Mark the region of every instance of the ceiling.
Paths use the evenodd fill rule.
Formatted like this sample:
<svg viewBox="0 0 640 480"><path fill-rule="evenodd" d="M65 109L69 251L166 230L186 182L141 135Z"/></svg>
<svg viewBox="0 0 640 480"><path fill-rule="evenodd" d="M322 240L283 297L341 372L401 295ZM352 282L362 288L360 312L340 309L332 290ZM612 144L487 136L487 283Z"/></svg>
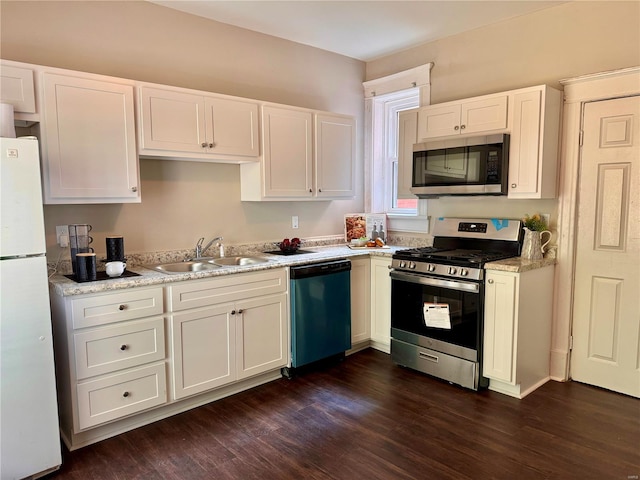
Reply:
<svg viewBox="0 0 640 480"><path fill-rule="evenodd" d="M148 0L153 3L192 14L337 53L364 61L370 61L411 47L543 9L566 3L562 1L523 0L489 1L480 0L470 1L447 0L443 1L333 1L327 0L307 1L301 0L275 1L265 0L261 1L239 0L229 1L207 0Z"/></svg>

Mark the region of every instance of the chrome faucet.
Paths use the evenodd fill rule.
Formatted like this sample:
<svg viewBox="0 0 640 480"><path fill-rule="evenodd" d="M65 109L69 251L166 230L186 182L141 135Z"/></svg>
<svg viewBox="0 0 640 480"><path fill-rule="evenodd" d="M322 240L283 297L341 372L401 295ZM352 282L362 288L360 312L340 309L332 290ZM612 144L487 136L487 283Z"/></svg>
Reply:
<svg viewBox="0 0 640 480"><path fill-rule="evenodd" d="M214 242L218 242L218 246L220 247L220 257L224 256L222 243L223 237L219 236L212 239L203 247L202 245L204 241L204 237L201 237L198 241L195 248L195 255L194 259L203 258L203 254L211 247Z"/></svg>

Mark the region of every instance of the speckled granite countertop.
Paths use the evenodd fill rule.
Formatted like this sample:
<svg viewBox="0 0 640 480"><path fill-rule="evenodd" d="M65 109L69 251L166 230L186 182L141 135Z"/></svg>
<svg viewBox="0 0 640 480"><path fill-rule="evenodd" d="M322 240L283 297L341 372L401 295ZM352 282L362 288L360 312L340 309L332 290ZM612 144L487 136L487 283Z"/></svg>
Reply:
<svg viewBox="0 0 640 480"><path fill-rule="evenodd" d="M544 258L541 260L528 260L521 257L515 257L485 264L485 270L494 270L511 272L516 273L520 273L556 264L556 257Z"/></svg>
<svg viewBox="0 0 640 480"><path fill-rule="evenodd" d="M49 280L51 294L62 296L68 296L115 291L135 287L164 285L182 281L200 279L233 274L299 265L337 259L361 256L365 255L391 257L395 251L409 247L393 247L378 249L352 249L345 245L335 246L312 247L303 249L313 251L313 253L288 256L266 254L260 251L244 253L248 256L261 256L269 259L268 263L243 266L226 266L202 272L167 274L141 266L133 266L127 270L140 274L140 276L118 278L92 282L78 283L60 274L53 275Z"/></svg>

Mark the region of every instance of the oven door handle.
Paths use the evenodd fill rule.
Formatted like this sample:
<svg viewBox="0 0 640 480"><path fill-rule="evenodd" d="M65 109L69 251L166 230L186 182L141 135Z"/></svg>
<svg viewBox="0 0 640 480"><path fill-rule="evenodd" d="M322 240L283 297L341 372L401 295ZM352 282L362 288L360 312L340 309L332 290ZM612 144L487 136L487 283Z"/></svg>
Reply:
<svg viewBox="0 0 640 480"><path fill-rule="evenodd" d="M449 288L449 289L475 293L479 293L480 289L480 285L476 283L453 280L448 280L409 273L395 271L391 271L390 276L392 279L424 285L438 287Z"/></svg>

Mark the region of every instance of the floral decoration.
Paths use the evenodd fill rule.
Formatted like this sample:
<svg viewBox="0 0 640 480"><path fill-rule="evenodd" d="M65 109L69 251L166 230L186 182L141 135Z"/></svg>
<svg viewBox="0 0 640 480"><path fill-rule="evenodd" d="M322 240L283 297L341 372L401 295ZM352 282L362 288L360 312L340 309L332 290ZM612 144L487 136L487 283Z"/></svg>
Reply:
<svg viewBox="0 0 640 480"><path fill-rule="evenodd" d="M523 226L529 230L534 231L543 231L548 229L547 223L543 217L538 213L532 215L526 214L522 221L524 225Z"/></svg>

